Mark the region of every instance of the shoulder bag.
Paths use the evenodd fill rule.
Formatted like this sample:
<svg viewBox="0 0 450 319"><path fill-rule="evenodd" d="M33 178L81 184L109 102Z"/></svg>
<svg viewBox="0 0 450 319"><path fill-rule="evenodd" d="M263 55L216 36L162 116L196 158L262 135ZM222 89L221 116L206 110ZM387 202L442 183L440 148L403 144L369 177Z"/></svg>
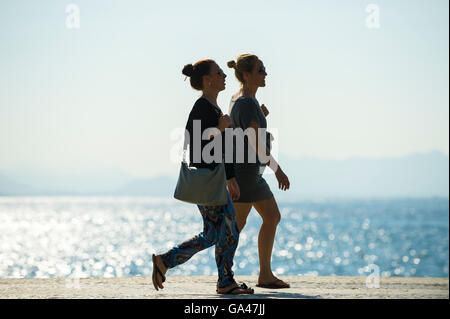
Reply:
<svg viewBox="0 0 450 319"><path fill-rule="evenodd" d="M213 170L206 168L189 167L186 161L187 142L185 138L183 150L183 159L181 163L179 176L174 194L174 198L185 202L206 206L220 206L228 203L228 197L226 185L226 177L224 163L222 162L216 166Z"/></svg>

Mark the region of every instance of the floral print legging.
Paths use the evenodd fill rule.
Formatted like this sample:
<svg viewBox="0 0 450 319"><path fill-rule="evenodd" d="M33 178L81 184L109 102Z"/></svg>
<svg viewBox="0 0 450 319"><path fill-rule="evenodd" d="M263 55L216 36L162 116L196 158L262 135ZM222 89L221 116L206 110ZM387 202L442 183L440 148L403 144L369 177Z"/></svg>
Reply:
<svg viewBox="0 0 450 319"><path fill-rule="evenodd" d="M235 252L238 244L239 234L236 219L235 208L227 191L228 200L227 204L220 206L205 206L197 205L203 218L204 225L203 232L184 242L174 247L164 254L161 255L164 265L170 269L185 262L198 252L215 244L215 257L218 270L218 287L221 288L229 286L235 283L232 269Z"/></svg>

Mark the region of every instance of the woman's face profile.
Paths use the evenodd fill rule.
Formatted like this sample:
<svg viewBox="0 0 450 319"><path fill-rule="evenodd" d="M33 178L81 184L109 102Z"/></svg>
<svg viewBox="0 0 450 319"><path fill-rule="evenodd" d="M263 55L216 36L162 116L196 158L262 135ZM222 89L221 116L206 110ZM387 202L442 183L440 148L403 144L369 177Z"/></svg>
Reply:
<svg viewBox="0 0 450 319"><path fill-rule="evenodd" d="M267 75L266 70L265 72L265 67L262 61L260 60L258 60L255 64L255 65L252 72L255 80L255 84L259 87L265 87L265 79Z"/></svg>
<svg viewBox="0 0 450 319"><path fill-rule="evenodd" d="M212 63L210 70L210 73L206 79L206 85L212 89L219 91L221 91L225 89L225 83L226 73L225 75L223 71L216 63ZM208 84L211 83L210 85Z"/></svg>
<svg viewBox="0 0 450 319"><path fill-rule="evenodd" d="M258 59L255 63L253 67L252 72L250 73L245 72L244 74L245 82L253 86L253 85L259 87L265 87L265 78L267 75L264 65L262 61Z"/></svg>

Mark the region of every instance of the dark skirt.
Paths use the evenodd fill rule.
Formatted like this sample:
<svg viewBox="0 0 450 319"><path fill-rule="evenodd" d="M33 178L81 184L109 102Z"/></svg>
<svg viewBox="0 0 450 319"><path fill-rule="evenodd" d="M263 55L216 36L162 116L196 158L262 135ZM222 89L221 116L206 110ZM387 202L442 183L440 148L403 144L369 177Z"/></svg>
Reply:
<svg viewBox="0 0 450 319"><path fill-rule="evenodd" d="M239 187L240 191L240 195L239 199L233 202L255 202L271 198L273 195L268 184L262 176L262 172L259 165L255 164L235 164L235 177Z"/></svg>

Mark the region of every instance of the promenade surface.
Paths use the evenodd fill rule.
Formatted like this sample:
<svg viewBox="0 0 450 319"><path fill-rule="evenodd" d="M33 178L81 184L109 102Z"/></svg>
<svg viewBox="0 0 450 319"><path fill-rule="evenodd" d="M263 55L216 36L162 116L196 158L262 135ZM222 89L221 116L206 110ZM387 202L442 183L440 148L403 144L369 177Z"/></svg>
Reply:
<svg viewBox="0 0 450 319"><path fill-rule="evenodd" d="M449 278L399 277L380 277L379 288L367 288L366 283L366 277L308 276L280 276L280 278L290 283L291 289L265 289L256 287L257 277L253 276L234 276L238 282L244 282L255 290L254 295L219 295L215 293L217 276L168 276L163 290L155 291L150 277L93 278L68 279L64 278L48 279L0 279L0 299L15 298L77 298L81 299L100 298L131 298L135 299L148 298L155 299L159 298L170 299L205 299L228 298L258 299L313 298L351 299L360 298L366 299L373 298L414 299L449 299Z"/></svg>

